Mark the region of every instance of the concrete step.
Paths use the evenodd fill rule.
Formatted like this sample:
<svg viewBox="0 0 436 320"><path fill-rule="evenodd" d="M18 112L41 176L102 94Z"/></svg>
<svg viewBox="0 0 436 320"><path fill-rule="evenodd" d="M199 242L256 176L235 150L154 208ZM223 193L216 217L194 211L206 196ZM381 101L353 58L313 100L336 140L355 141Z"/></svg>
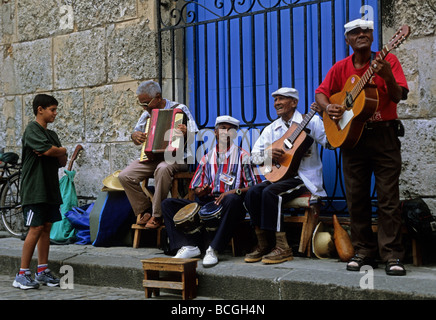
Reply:
<svg viewBox="0 0 436 320"><path fill-rule="evenodd" d="M200 260L197 267L198 283L198 295L214 299L245 300L338 300L374 299L378 300L387 299L391 300L406 299L436 299L436 265L428 265L417 267L407 264L407 275L403 277L386 276L383 265L376 269L361 273L345 271L345 263L332 259L321 259L296 257L291 261L275 265L265 265L261 263L248 264L244 262L243 257L233 257L229 254L219 255L220 262L213 268L204 268ZM65 274L72 270L74 283L86 285L142 289L143 272L140 260L155 257L164 256L161 250L154 248L111 247L106 248L71 244L73 245L51 245L50 250L49 266L54 273L63 276L59 271L64 264L72 267ZM23 241L16 238L0 238L0 269L2 274L15 274L19 268ZM33 271L36 267L36 252L31 265Z"/></svg>

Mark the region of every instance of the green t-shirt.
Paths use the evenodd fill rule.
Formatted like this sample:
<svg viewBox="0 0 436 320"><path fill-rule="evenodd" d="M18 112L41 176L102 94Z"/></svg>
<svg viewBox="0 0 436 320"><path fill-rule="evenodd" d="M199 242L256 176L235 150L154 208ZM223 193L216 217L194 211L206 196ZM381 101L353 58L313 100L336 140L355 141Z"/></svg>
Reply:
<svg viewBox="0 0 436 320"><path fill-rule="evenodd" d="M60 166L57 157L39 156L33 150L43 153L50 149L53 145L57 147L62 147L57 134L53 131L45 128L35 121L31 121L26 128L22 138L22 163L23 163L21 180L21 195L22 205L42 203L51 204L62 204L62 199L59 186L58 170Z"/></svg>

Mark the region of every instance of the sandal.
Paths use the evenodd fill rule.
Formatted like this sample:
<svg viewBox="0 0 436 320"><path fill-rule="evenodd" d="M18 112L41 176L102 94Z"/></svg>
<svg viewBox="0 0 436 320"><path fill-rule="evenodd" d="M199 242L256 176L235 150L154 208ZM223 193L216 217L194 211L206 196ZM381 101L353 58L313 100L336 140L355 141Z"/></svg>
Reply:
<svg viewBox="0 0 436 320"><path fill-rule="evenodd" d="M147 229L156 229L162 225L162 217L155 217L153 215L147 223L145 227Z"/></svg>
<svg viewBox="0 0 436 320"><path fill-rule="evenodd" d="M387 275L398 276L402 276L406 275L406 269L405 269L403 264L401 263L399 259L391 259L387 261L386 264L385 270ZM392 267L398 267L402 269L392 269Z"/></svg>
<svg viewBox="0 0 436 320"><path fill-rule="evenodd" d="M144 213L140 218L138 222L136 223L139 225L146 225L149 220L150 220L151 216L151 214L149 213Z"/></svg>
<svg viewBox="0 0 436 320"><path fill-rule="evenodd" d="M369 265L370 266L374 269L378 267L378 265L375 259L361 256L357 254L355 256L351 258L347 265L346 269L349 271L360 271L361 267L365 265ZM349 265L353 262L357 264L358 265Z"/></svg>

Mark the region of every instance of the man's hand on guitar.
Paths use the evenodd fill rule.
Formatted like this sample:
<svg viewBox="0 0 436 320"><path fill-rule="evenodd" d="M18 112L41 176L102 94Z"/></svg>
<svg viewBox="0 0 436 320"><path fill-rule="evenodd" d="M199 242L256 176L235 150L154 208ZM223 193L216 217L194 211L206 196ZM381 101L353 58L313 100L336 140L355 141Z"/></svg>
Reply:
<svg viewBox="0 0 436 320"><path fill-rule="evenodd" d="M133 142L137 145L139 145L145 142L147 137L145 133L140 131L136 131L132 133L131 138Z"/></svg>
<svg viewBox="0 0 436 320"><path fill-rule="evenodd" d="M341 119L345 109L343 106L336 104L328 104L326 107L326 112L331 119L337 121Z"/></svg>
<svg viewBox="0 0 436 320"><path fill-rule="evenodd" d="M322 115L323 109L317 104L319 103L313 102L311 105L311 109L315 110L317 112L321 115Z"/></svg>
<svg viewBox="0 0 436 320"><path fill-rule="evenodd" d="M376 73L386 81L388 81L391 79L395 79L393 75L390 63L387 61L382 59L376 58L375 60L371 61L371 66L375 73Z"/></svg>
<svg viewBox="0 0 436 320"><path fill-rule="evenodd" d="M403 88L399 86L394 77L390 63L383 59L377 58L371 62L371 67L375 73L385 80L389 95L392 100L396 103L403 99L407 98L407 92L404 97Z"/></svg>
<svg viewBox="0 0 436 320"><path fill-rule="evenodd" d="M268 158L272 159L272 161L276 163L279 162L280 158L285 154L285 151L283 149L277 148L269 148L271 149L267 149L266 153Z"/></svg>

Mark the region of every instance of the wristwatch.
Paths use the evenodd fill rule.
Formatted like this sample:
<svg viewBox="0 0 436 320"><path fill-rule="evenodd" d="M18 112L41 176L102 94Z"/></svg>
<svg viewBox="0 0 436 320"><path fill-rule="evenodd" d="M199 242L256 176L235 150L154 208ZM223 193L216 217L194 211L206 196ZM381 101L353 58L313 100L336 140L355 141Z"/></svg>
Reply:
<svg viewBox="0 0 436 320"><path fill-rule="evenodd" d="M239 188L235 190L235 193L240 196L241 194L242 196L242 193L241 188L240 190Z"/></svg>

